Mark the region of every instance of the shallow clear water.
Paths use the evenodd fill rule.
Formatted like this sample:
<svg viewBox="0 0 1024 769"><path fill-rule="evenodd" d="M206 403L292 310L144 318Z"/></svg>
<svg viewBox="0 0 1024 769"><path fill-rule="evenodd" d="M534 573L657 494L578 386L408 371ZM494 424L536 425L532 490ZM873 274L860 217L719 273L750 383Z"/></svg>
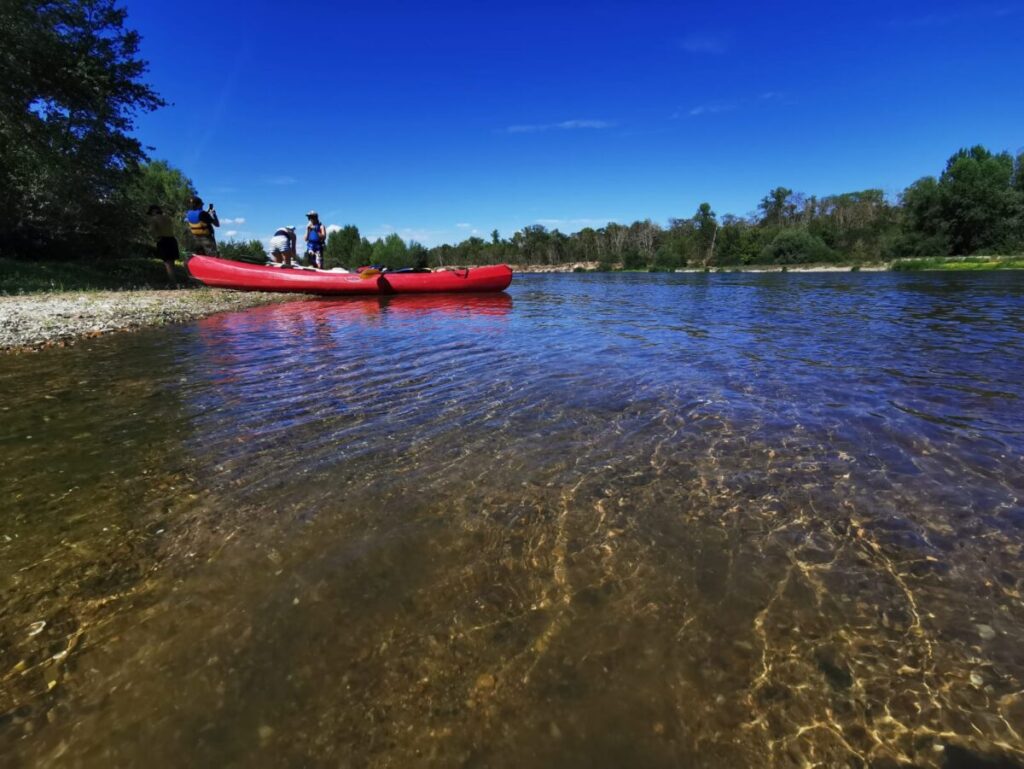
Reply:
<svg viewBox="0 0 1024 769"><path fill-rule="evenodd" d="M96 339L69 348L0 359L0 764L51 766L650 767L975 765L980 759L1024 763L1024 275L518 275L507 296L346 300L270 306L181 326Z"/></svg>

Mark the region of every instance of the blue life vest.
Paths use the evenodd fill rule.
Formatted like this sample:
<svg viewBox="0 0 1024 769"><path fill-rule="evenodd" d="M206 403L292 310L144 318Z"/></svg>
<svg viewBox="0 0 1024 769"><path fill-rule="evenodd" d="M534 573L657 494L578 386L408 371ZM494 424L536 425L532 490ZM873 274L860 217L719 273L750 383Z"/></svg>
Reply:
<svg viewBox="0 0 1024 769"><path fill-rule="evenodd" d="M320 228L322 224L318 223L312 228L307 231L306 242L311 246L321 246L321 241Z"/></svg>
<svg viewBox="0 0 1024 769"><path fill-rule="evenodd" d="M186 220L193 236L202 237L212 237L212 229L209 223L202 221L200 217L203 212L201 208L188 211L186 215Z"/></svg>

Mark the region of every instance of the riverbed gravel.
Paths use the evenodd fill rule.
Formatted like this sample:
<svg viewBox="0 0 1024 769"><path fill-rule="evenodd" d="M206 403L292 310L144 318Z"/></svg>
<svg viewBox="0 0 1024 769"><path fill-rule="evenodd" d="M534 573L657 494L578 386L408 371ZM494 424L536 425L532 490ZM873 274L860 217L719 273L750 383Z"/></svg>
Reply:
<svg viewBox="0 0 1024 769"><path fill-rule="evenodd" d="M220 312L238 310L263 304L301 300L309 297L294 294L248 293L204 288L200 289L49 293L8 296L0 296L0 351L31 350L49 346L69 344L78 339L117 331L184 322Z"/></svg>

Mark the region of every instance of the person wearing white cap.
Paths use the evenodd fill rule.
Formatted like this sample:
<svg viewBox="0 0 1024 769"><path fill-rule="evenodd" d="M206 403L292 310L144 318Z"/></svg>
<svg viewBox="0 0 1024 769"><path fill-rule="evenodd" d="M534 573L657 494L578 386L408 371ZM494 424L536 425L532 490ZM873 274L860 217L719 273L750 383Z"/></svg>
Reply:
<svg viewBox="0 0 1024 769"><path fill-rule="evenodd" d="M294 226L285 226L277 229L270 241L270 264L275 265L280 264L286 268L292 268L292 262L296 257L296 244L297 238Z"/></svg>
<svg viewBox="0 0 1024 769"><path fill-rule="evenodd" d="M313 266L319 269L323 269L323 255L327 234L324 226L320 221L317 211L313 210L307 213L308 220L305 237L306 245L305 256L307 260L312 260Z"/></svg>

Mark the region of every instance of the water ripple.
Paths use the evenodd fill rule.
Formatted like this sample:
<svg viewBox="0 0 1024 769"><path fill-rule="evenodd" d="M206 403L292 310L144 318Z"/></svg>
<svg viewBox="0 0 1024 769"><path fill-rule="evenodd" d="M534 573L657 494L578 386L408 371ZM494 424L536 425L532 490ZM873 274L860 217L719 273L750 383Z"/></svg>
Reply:
<svg viewBox="0 0 1024 769"><path fill-rule="evenodd" d="M389 297L276 305L0 362L3 519L1 531L0 750L23 763L81 765L169 764L184 754L196 765L509 766L965 766L987 760L1017 766L1024 756L1024 569L1024 281L1019 275L519 275L510 293L489 297Z"/></svg>

